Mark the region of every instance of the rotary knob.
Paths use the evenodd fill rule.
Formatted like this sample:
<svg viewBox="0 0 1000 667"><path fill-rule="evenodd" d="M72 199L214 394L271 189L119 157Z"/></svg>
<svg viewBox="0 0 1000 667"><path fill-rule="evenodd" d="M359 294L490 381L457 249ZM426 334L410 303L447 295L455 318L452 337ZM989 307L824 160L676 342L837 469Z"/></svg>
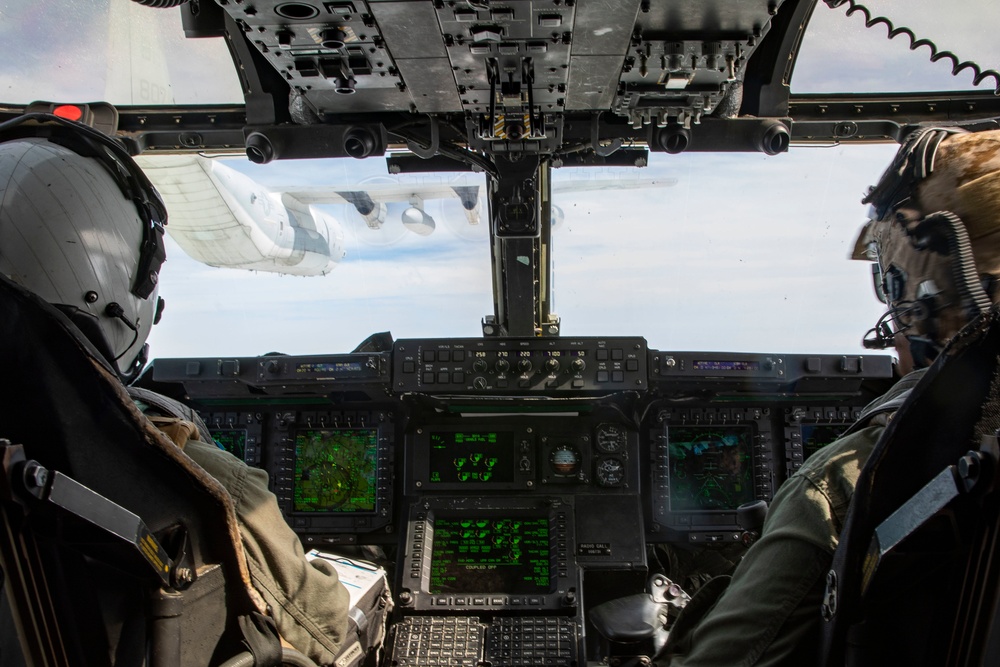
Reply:
<svg viewBox="0 0 1000 667"><path fill-rule="evenodd" d="M570 364L571 368L574 372L579 373L586 369L586 362L582 359L578 358L572 360Z"/></svg>
<svg viewBox="0 0 1000 667"><path fill-rule="evenodd" d="M485 360L481 359L476 359L473 364L473 370L478 373L484 373L487 369L487 365Z"/></svg>
<svg viewBox="0 0 1000 667"><path fill-rule="evenodd" d="M486 389L487 385L487 382L485 378L481 376L478 376L473 379L473 384L474 388L481 390Z"/></svg>
<svg viewBox="0 0 1000 667"><path fill-rule="evenodd" d="M523 358L518 361L517 366L518 370L523 373L529 373L532 369L532 364L531 359Z"/></svg>
<svg viewBox="0 0 1000 667"><path fill-rule="evenodd" d="M503 358L501 358L496 361L495 368L498 373L505 373L510 369L510 364L508 360Z"/></svg>
<svg viewBox="0 0 1000 667"><path fill-rule="evenodd" d="M558 359L552 358L546 360L544 365L546 370L551 373L557 372L560 368L560 363Z"/></svg>

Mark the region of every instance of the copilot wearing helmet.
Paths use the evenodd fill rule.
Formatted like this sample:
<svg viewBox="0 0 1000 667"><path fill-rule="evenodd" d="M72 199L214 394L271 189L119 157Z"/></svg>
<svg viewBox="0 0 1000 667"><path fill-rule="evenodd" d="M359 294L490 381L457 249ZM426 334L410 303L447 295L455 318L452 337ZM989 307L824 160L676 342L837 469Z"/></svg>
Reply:
<svg viewBox="0 0 1000 667"><path fill-rule="evenodd" d="M905 140L892 163L864 200L873 211L855 246L854 258L873 261L876 289L890 308L866 337L866 347L882 348L897 345L903 377L884 395L867 406L849 433L815 453L776 491L759 539L745 554L727 586L706 586L699 590L675 622L664 654L655 662L672 667L714 667L718 665L816 665L826 581L860 474L891 418L943 347L971 318L989 308L992 300L1000 300L1000 288L994 289L995 277L1000 276L1000 130L977 133L937 128L919 130Z"/></svg>
<svg viewBox="0 0 1000 667"><path fill-rule="evenodd" d="M0 272L63 311L79 327L126 381L136 378L147 358L146 339L164 304L157 296L158 271L164 259L162 235L166 214L162 200L122 147L98 131L43 114L28 114L0 127Z"/></svg>
<svg viewBox="0 0 1000 667"><path fill-rule="evenodd" d="M865 346L874 348L897 347L904 367L911 356L914 367L927 367L960 329L1000 297L996 284L1000 273L1000 131L969 133L948 129L929 128L917 131L906 140L892 164L863 202L871 204L871 218L856 242L853 258L872 260L877 294L890 308L866 337Z"/></svg>
<svg viewBox="0 0 1000 667"><path fill-rule="evenodd" d="M0 273L59 309L77 326L127 383L138 376L147 358L146 338L159 316L163 303L157 295L159 269L165 258L162 237L167 213L158 194L122 146L94 129L44 114L28 114L0 125ZM331 664L343 645L348 623L349 596L333 568L321 560L308 563L298 540L285 521L268 486L268 475L222 450L187 419L199 420L189 409L185 414L162 415L191 428L164 430L164 434L184 433L183 439L173 438L189 457L224 486L232 500L253 585L268 606L282 638L320 664ZM168 403L157 400L157 408Z"/></svg>

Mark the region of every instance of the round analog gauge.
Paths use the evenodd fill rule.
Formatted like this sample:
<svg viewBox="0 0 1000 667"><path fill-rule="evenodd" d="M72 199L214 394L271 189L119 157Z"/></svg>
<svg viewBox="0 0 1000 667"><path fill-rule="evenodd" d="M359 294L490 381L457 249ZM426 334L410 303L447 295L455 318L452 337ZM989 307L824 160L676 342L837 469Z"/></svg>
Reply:
<svg viewBox="0 0 1000 667"><path fill-rule="evenodd" d="M623 463L618 458L605 458L598 462L596 470L596 477L599 485L604 486L618 486L624 481L625 473L625 469Z"/></svg>
<svg viewBox="0 0 1000 667"><path fill-rule="evenodd" d="M596 438L596 446L598 451L602 453L609 454L619 453L625 451L627 443L627 433L622 427L612 424L604 424L598 427Z"/></svg>
<svg viewBox="0 0 1000 667"><path fill-rule="evenodd" d="M553 470L557 475L564 476L570 476L574 475L578 472L580 465L580 454L574 446L567 444L557 446L553 449L550 455L550 463Z"/></svg>

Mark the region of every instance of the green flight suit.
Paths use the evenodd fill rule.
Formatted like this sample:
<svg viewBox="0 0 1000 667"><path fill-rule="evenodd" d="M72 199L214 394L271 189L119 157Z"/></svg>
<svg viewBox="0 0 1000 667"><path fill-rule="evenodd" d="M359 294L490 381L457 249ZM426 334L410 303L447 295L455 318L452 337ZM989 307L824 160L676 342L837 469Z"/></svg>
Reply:
<svg viewBox="0 0 1000 667"><path fill-rule="evenodd" d="M267 475L264 471L251 467L214 444L189 439L183 450L226 488L233 500L252 582L269 606L281 637L321 665L332 664L347 632L349 604L349 595L333 567L321 559L310 562L305 559L300 541L281 515L275 496L268 491Z"/></svg>
<svg viewBox="0 0 1000 667"><path fill-rule="evenodd" d="M821 620L820 612L825 580L860 472L893 413L881 412L868 419L868 424L818 451L780 487L770 506L760 539L750 548L734 572L731 581L713 605L710 597L719 587L708 587L702 600L697 593L675 622L663 659L656 662L672 667L805 666L816 663ZM901 398L924 375L921 370L906 375L884 395L865 408L867 414Z"/></svg>

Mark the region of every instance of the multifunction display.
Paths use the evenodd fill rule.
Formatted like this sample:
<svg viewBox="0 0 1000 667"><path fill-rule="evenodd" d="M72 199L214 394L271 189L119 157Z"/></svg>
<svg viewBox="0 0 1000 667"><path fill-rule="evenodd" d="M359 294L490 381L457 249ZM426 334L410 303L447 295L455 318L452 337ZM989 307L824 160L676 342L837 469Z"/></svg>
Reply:
<svg viewBox="0 0 1000 667"><path fill-rule="evenodd" d="M720 425L716 426L668 426L666 436L668 446L670 505L671 511L688 510L734 510L740 505L755 499L752 472L752 425Z"/></svg>
<svg viewBox="0 0 1000 667"><path fill-rule="evenodd" d="M302 429L295 433L294 444L293 512L372 512L377 508L378 432L372 428L357 429Z"/></svg>
<svg viewBox="0 0 1000 667"><path fill-rule="evenodd" d="M511 483L514 479L514 471L517 463L512 441L514 434L510 431L432 431L429 435L429 481L432 486L443 483L449 484L478 483L486 485L497 483Z"/></svg>
<svg viewBox="0 0 1000 667"><path fill-rule="evenodd" d="M741 530L737 518L737 510L741 505L757 500L770 501L775 484L771 410L767 407L716 408L705 406L664 411L662 431L651 433L652 476L651 495L653 532L666 531L668 539L684 539L691 542L729 542L739 540Z"/></svg>
<svg viewBox="0 0 1000 667"><path fill-rule="evenodd" d="M530 428L518 426L483 429L467 426L442 426L419 429L408 437L407 452L411 456L407 484L410 491L459 491L467 493L512 490L529 490L535 487L536 464L535 459L536 439Z"/></svg>

